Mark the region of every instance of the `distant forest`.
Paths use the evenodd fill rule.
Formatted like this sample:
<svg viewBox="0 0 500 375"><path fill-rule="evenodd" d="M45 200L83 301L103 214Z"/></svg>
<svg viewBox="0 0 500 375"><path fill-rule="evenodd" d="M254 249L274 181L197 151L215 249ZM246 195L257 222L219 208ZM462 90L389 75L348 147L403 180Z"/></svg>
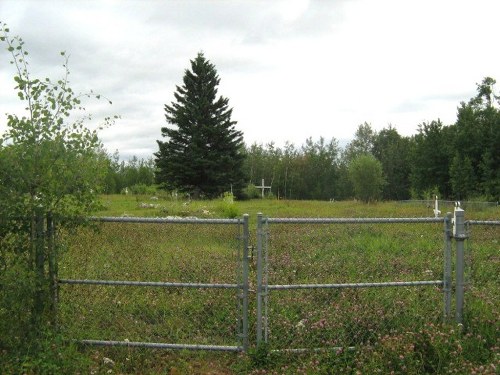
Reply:
<svg viewBox="0 0 500 375"><path fill-rule="evenodd" d="M379 198L385 200L426 199L436 195L443 199L473 199L498 201L500 194L500 97L494 93L495 80L487 77L477 87L477 95L458 106L456 123L449 125L443 124L439 119L418 125L417 134L408 137L400 135L392 125L377 132L367 123L359 125L351 142L342 149L335 138L330 140L309 138L299 147L289 143L279 148L274 143L246 145L245 152L244 173L246 177L247 185L242 198L257 198L261 192L255 186L260 185L263 178L271 188L268 196L283 199L341 200L355 198L353 182L350 170L354 161L362 155L368 155L376 159L381 166L383 179ZM125 191L140 194L155 193L155 164L153 158L145 160L134 157L127 162L119 162L119 155L108 156L109 165L105 193L119 193Z"/></svg>

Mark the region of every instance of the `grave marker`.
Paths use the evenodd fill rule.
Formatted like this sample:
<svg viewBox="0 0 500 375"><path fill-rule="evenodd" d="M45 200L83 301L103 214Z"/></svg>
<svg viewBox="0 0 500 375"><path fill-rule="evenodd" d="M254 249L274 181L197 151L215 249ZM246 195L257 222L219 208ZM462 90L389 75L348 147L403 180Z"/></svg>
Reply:
<svg viewBox="0 0 500 375"><path fill-rule="evenodd" d="M269 189L270 191L271 187L272 186L265 186L264 179L262 179L262 181L261 186L256 186L256 188L261 189L261 197L264 198L265 189Z"/></svg>

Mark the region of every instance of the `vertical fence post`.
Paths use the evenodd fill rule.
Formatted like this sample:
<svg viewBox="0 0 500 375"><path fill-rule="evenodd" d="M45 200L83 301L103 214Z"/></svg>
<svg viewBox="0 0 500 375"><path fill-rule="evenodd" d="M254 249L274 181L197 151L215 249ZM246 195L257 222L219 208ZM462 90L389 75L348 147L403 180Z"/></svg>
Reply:
<svg viewBox="0 0 500 375"><path fill-rule="evenodd" d="M263 224L262 219L263 217L262 213L258 213L257 216L257 325L256 330L257 346L262 343L263 337L263 318L262 313L263 303Z"/></svg>
<svg viewBox="0 0 500 375"><path fill-rule="evenodd" d="M242 316L242 343L243 351L246 352L248 351L249 341L249 325L248 320L249 316L248 312L249 300L249 215L244 213L243 218L243 248L242 271Z"/></svg>
<svg viewBox="0 0 500 375"><path fill-rule="evenodd" d="M45 281L45 243L44 220L43 212L38 209L35 212L34 226L35 224L34 232L35 236L34 241L34 248L35 252L34 255L35 267L34 269L36 277L35 286L33 321L37 326L40 322L46 302L44 297Z"/></svg>
<svg viewBox="0 0 500 375"><path fill-rule="evenodd" d="M456 270L455 275L456 281L456 313L455 318L457 323L463 323L464 290L464 242L466 238L464 218L464 210L459 207L456 207L454 213L454 223L453 232L456 244Z"/></svg>
<svg viewBox="0 0 500 375"><path fill-rule="evenodd" d="M57 245L55 242L55 225L53 215L51 212L49 212L46 219L47 235L47 248L48 258L49 274L49 278L51 297L51 304L50 308L53 322L54 326L57 327L58 319L57 315L58 307L58 268L57 249Z"/></svg>
<svg viewBox="0 0 500 375"><path fill-rule="evenodd" d="M451 307L452 267L451 256L452 224L452 215L449 211L444 218L444 258L443 281L444 303L444 321L449 321L451 314Z"/></svg>

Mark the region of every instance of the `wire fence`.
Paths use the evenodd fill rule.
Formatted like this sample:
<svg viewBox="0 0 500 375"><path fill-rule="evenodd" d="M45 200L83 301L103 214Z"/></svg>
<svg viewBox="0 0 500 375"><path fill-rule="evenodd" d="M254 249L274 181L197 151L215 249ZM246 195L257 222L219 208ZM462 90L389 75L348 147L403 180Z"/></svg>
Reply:
<svg viewBox="0 0 500 375"><path fill-rule="evenodd" d="M488 201L463 201L459 202L450 200L434 199L425 199L423 200L402 200L398 202L402 204L423 206L429 209L429 214L432 214L437 205L437 208L443 213L447 211L453 211L454 207L459 203L462 208L467 211L474 212L479 212L486 209L500 205L500 202Z"/></svg>
<svg viewBox="0 0 500 375"><path fill-rule="evenodd" d="M59 266L58 323L67 338L94 345L152 347L156 348L245 352L252 346L265 343L271 351L293 352L352 349L361 345L370 345L384 337L418 331L427 325L452 320L462 322L464 314L468 321L481 310L480 324L484 324L485 305L489 306L492 322L499 322L498 304L500 287L498 248L500 221L464 221L463 210L457 207L453 221L450 215L439 218L351 218L301 219L257 217L256 252L252 251L248 214L241 219L207 219L94 218L97 228L82 228L71 239L71 247L62 255ZM457 249L451 247L454 238Z"/></svg>
<svg viewBox="0 0 500 375"><path fill-rule="evenodd" d="M59 325L67 337L88 344L114 346L135 346L178 349L199 349L223 351L246 351L248 341L248 215L241 220L180 219L114 218L100 218L97 230L88 228L80 230L72 241L72 247L61 259L59 271Z"/></svg>
<svg viewBox="0 0 500 375"><path fill-rule="evenodd" d="M464 284L465 290L464 315L470 325L477 326L485 325L485 320L491 327L495 327L496 337L484 337L483 340L490 340L493 347L500 347L500 245L500 220L468 220L466 224L467 241L465 247L465 255Z"/></svg>
<svg viewBox="0 0 500 375"><path fill-rule="evenodd" d="M415 330L429 322L439 322L450 315L451 293L451 219L447 218L427 218L313 219L287 219L261 218L259 229L262 267L258 289L257 341L266 342L272 350L299 352L307 350L335 349L342 350L360 345L368 345L386 334L392 333L396 330Z"/></svg>

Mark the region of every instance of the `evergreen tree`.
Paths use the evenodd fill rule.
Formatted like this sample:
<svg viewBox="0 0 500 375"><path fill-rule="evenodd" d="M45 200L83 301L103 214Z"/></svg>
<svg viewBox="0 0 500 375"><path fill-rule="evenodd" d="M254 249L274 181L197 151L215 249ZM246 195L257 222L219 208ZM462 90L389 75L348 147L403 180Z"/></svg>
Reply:
<svg viewBox="0 0 500 375"><path fill-rule="evenodd" d="M450 149L453 142L453 128L448 126L444 126L440 120L428 122L424 122L418 126L418 134L413 137L413 146L411 152L411 171L410 178L413 192L422 198L428 198L428 191L434 191L437 187L440 197L450 197L451 194L449 168L453 155Z"/></svg>
<svg viewBox="0 0 500 375"><path fill-rule="evenodd" d="M373 155L381 162L387 183L384 187L383 192L383 198L387 200L396 200L409 199L410 195L410 165L409 161L410 155L410 140L400 135L394 127L390 126L382 130L375 135L373 143Z"/></svg>
<svg viewBox="0 0 500 375"><path fill-rule="evenodd" d="M239 195L244 185L243 166L244 153L243 134L235 129L236 122L231 120L232 109L228 107L228 99L221 96L217 98L217 87L220 81L214 65L204 57L203 53L198 53L197 57L191 61L191 70L186 70L182 86L177 86L174 95L176 100L169 105L165 105L166 120L173 127L162 127L162 136L168 138L166 142L158 141L159 151L155 153L157 170L156 180L166 189L175 189L198 196L215 197L232 188L235 194Z"/></svg>

